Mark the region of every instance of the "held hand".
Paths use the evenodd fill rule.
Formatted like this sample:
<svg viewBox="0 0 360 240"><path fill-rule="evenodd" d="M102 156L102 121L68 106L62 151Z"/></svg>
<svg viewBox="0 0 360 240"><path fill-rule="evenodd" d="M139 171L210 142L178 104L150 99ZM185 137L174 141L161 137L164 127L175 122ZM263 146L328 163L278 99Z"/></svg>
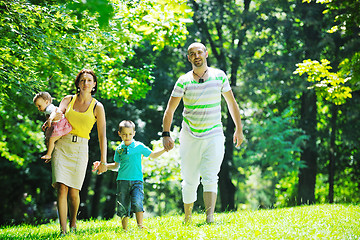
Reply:
<svg viewBox="0 0 360 240"><path fill-rule="evenodd" d="M100 163L99 167L98 165L98 173L97 174L99 175L107 171L107 166L103 164Z"/></svg>
<svg viewBox="0 0 360 240"><path fill-rule="evenodd" d="M174 146L174 142L172 138L170 137L163 137L163 146L166 151L167 151L171 150Z"/></svg>
<svg viewBox="0 0 360 240"><path fill-rule="evenodd" d="M93 170L91 171L96 172L97 171L100 165L100 161L97 161L93 163Z"/></svg>
<svg viewBox="0 0 360 240"><path fill-rule="evenodd" d="M244 140L244 136L242 131L241 130L239 131L235 131L233 138L233 142L234 142L236 148L239 148L242 143Z"/></svg>

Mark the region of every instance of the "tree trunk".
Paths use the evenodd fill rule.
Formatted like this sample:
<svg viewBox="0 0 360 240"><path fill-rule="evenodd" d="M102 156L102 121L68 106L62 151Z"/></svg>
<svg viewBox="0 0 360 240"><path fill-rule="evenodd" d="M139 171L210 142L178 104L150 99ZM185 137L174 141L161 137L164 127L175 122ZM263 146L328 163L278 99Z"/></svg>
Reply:
<svg viewBox="0 0 360 240"><path fill-rule="evenodd" d="M315 201L315 189L317 169L317 162L316 139L316 130L317 124L316 117L317 109L316 100L316 96L315 92L305 92L301 99L301 124L302 128L309 137L309 139L306 145L303 149L301 156L301 160L306 164L306 167L300 169L299 173L298 192L298 197L297 202L299 205L304 204L313 204Z"/></svg>
<svg viewBox="0 0 360 240"><path fill-rule="evenodd" d="M235 191L236 189L231 180L230 171L233 159L233 148L232 135L234 128L234 124L231 118L229 110L228 112L228 119L227 123L225 137L226 135L225 148L225 154L224 158L219 175L219 184L221 204L221 211L235 210Z"/></svg>
<svg viewBox="0 0 360 240"><path fill-rule="evenodd" d="M317 168L317 149L316 145L317 133L317 98L314 90L304 90L301 100L301 123L300 125L305 132L310 137L301 155L301 160L306 164L305 168L300 169L299 173L298 192L297 204L311 204L315 203L315 191ZM297 8L300 13L302 19L305 23L303 29L304 42L306 47L305 50L305 59L319 59L320 55L319 48L319 44L322 38L321 33L323 18L322 12L324 8L321 4L313 3L304 5L300 4Z"/></svg>
<svg viewBox="0 0 360 240"><path fill-rule="evenodd" d="M329 174L329 196L328 194L329 203L333 203L334 201L334 185L335 167L336 155L335 157L336 149L336 142L335 144L337 126L336 125L337 119L338 109L336 105L332 105L331 112L332 112L331 123L331 134L330 139L329 164L328 168Z"/></svg>

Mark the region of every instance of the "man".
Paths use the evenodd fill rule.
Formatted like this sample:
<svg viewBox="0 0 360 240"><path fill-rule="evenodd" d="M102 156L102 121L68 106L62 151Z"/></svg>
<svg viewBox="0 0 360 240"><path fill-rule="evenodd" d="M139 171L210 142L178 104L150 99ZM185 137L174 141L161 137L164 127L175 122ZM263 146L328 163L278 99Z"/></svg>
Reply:
<svg viewBox="0 0 360 240"><path fill-rule="evenodd" d="M196 191L201 179L204 191L203 195L206 214L206 222L211 224L214 220L214 212L217 195L217 187L218 175L224 155L224 144L225 138L223 132L221 120L221 94L225 99L229 110L236 127L233 140L237 147L240 146L244 138L242 131L241 118L239 109L232 92L227 78L224 72L218 69L208 67L207 62L208 52L203 44L195 42L188 47L188 59L192 66L192 70L179 78L175 85L163 117L163 146L168 151L174 147L174 142L170 135L170 131L173 115L179 104L182 98L184 103L183 118L182 127L179 140L180 140L181 171L182 179L182 191L185 215L184 219L185 223L191 222L191 216L193 205L196 200Z"/></svg>

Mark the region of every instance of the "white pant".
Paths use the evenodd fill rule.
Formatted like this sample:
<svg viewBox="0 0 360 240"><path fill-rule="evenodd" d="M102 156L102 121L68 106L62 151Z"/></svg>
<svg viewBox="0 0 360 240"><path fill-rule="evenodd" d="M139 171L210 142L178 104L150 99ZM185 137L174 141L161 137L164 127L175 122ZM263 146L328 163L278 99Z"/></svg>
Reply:
<svg viewBox="0 0 360 240"><path fill-rule="evenodd" d="M191 136L185 129L181 130L179 141L180 141L181 171L182 180L182 188L183 202L187 204L195 202L197 199L197 189L200 182L200 175L201 177L201 182L203 186L204 192L213 192L217 193L218 174L224 157L224 145L225 139L224 135L218 135L213 137L202 139Z"/></svg>

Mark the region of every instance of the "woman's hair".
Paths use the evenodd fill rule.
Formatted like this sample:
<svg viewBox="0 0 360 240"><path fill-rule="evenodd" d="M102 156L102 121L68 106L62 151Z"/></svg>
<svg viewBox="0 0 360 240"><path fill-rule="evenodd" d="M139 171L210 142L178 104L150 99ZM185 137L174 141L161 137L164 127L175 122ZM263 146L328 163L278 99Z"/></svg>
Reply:
<svg viewBox="0 0 360 240"><path fill-rule="evenodd" d="M119 132L123 131L122 130L122 128L133 128L134 132L135 130L135 125L132 121L128 120L124 120L120 122L119 125Z"/></svg>
<svg viewBox="0 0 360 240"><path fill-rule="evenodd" d="M33 100L34 104L39 98L41 98L46 101L47 100L51 103L52 103L52 99L51 95L47 92L40 92L38 93L34 96Z"/></svg>
<svg viewBox="0 0 360 240"><path fill-rule="evenodd" d="M97 78L95 74L92 70L86 69L82 69L78 74L76 78L75 77L75 81L76 93L79 93L80 92L79 85L80 79L83 74L89 74L93 76L94 81L96 84L94 88L95 89L91 91L91 94L94 95L97 91Z"/></svg>

